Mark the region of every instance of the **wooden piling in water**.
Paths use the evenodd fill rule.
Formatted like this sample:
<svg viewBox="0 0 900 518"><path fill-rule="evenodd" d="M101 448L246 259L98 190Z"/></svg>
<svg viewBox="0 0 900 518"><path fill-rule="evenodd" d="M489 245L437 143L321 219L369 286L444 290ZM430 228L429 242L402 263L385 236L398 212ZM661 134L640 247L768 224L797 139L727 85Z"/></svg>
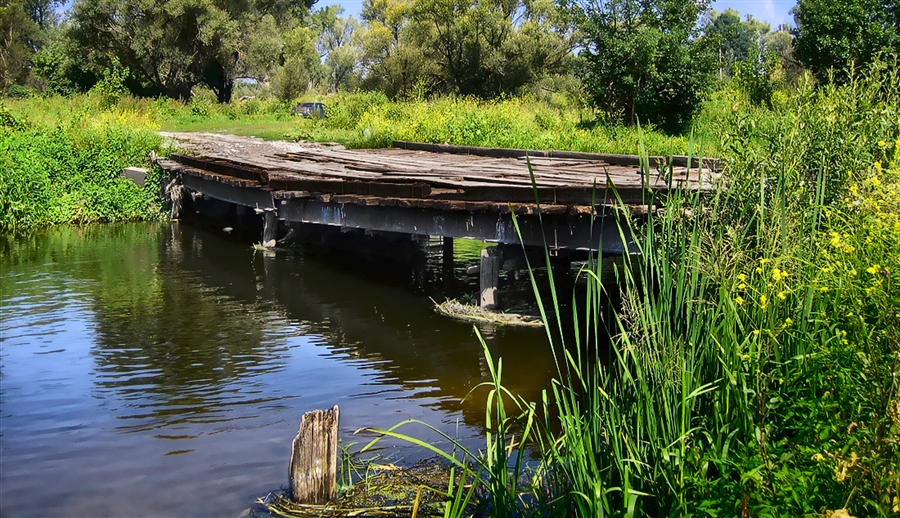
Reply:
<svg viewBox="0 0 900 518"><path fill-rule="evenodd" d="M308 504L324 504L334 499L336 495L338 434L339 420L339 408L336 404L331 410L316 410L305 413L302 418L299 431L293 441L290 468L290 481L293 501Z"/></svg>
<svg viewBox="0 0 900 518"><path fill-rule="evenodd" d="M264 213L264 226L262 240L262 246L266 248L271 248L275 247L276 243L278 224L277 216L275 212L271 210L266 210Z"/></svg>
<svg viewBox="0 0 900 518"><path fill-rule="evenodd" d="M499 280L499 271L502 261L502 257L499 247L494 246L481 250L480 277L480 286L481 290L480 305L483 309L493 310L497 308L497 296Z"/></svg>

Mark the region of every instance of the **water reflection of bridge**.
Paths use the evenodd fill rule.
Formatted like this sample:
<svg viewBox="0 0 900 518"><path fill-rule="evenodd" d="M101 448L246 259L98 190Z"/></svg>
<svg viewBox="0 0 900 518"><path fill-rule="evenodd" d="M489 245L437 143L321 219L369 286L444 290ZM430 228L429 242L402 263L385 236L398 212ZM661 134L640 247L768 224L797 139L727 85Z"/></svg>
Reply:
<svg viewBox="0 0 900 518"><path fill-rule="evenodd" d="M389 282L305 253L263 253L186 225L174 224L152 233L138 227L128 233L142 236L140 243L116 250L123 268L101 284L116 288L98 293L94 304L97 332L96 362L99 388L115 392L130 409L120 427L128 431L162 429L184 423L216 422L232 412L234 405L258 407L257 413L290 404L281 398L308 397L285 387L280 394L241 395L233 392L233 380L240 378L244 387L255 377L280 370L293 354L280 336L303 335L348 363L359 361L361 368L374 373L372 393L393 386L401 389L388 397L424 398L448 414L462 413L465 424L479 430L483 424L483 396L459 403L488 373L481 347L470 326L435 315L429 300L409 289L409 282L424 282L425 276L413 270L424 267L439 277L441 265L423 255L405 272L398 272ZM529 330L487 331L485 337L494 357L504 357L504 381L512 391L536 402L550 378L553 361L540 333ZM388 426L395 422L363 422L350 418L363 426ZM305 404L331 406L335 401L310 401ZM152 272L152 276L136 275L137 270Z"/></svg>
<svg viewBox="0 0 900 518"><path fill-rule="evenodd" d="M470 325L448 320L435 314L430 301L399 284L416 278L412 271L388 283L376 281L357 271L349 271L303 254L284 254L254 253L251 260L235 260L233 243L200 233L202 252L185 254L181 263L186 270L203 272L203 287L246 305L259 305L273 310L305 330L305 334L322 336L321 344L347 358L364 360L366 366L379 372L378 384L400 384L416 397L433 397L446 412L462 411L466 424L478 428L483 427L483 396L476 397L461 406L460 402L476 384L489 378L481 347ZM553 370L552 357L540 331L517 329L487 330L486 341L495 358L503 356L505 364L504 383L514 392L533 401L540 401L540 390L549 382ZM199 235L187 226L173 235L174 239L166 248L190 250ZM430 266L420 263L410 269Z"/></svg>

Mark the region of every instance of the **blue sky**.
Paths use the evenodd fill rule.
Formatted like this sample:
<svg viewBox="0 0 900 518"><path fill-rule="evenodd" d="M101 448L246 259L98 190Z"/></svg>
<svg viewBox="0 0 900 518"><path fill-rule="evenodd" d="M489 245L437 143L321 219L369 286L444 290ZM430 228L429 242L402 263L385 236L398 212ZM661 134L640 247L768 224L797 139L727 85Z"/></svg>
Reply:
<svg viewBox="0 0 900 518"><path fill-rule="evenodd" d="M751 14L756 18L771 24L774 31L779 24L786 23L793 25L793 17L787 12L796 4L796 0L716 0L711 4L711 8L721 11L730 8L737 9L742 15ZM342 5L345 10L345 15L352 15L358 18L362 8L363 0L319 0L314 7L321 7L334 4Z"/></svg>

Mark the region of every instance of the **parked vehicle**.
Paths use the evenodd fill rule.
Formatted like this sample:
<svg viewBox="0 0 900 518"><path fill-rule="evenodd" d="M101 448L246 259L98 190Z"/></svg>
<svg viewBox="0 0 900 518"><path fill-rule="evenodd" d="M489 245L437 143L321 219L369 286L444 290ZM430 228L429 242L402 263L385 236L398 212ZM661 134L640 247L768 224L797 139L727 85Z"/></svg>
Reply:
<svg viewBox="0 0 900 518"><path fill-rule="evenodd" d="M301 116L305 118L325 118L326 114L324 104L317 102L301 102L291 109L291 116Z"/></svg>

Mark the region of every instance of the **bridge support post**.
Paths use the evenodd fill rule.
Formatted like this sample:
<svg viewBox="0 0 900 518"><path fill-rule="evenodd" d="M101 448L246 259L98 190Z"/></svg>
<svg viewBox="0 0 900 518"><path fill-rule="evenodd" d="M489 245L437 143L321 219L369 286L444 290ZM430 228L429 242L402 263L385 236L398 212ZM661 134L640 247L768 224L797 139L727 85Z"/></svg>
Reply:
<svg viewBox="0 0 900 518"><path fill-rule="evenodd" d="M502 261L502 256L499 247L494 246L481 250L480 275L480 286L481 290L480 305L483 309L493 310L497 308L498 302L498 296L499 272Z"/></svg>
<svg viewBox="0 0 900 518"><path fill-rule="evenodd" d="M273 248L276 244L278 225L277 214L272 210L266 210L264 213L264 224L262 240L262 246L265 248Z"/></svg>
<svg viewBox="0 0 900 518"><path fill-rule="evenodd" d="M442 271L445 284L450 284L453 280L454 254L454 247L453 238L449 237L442 237Z"/></svg>

